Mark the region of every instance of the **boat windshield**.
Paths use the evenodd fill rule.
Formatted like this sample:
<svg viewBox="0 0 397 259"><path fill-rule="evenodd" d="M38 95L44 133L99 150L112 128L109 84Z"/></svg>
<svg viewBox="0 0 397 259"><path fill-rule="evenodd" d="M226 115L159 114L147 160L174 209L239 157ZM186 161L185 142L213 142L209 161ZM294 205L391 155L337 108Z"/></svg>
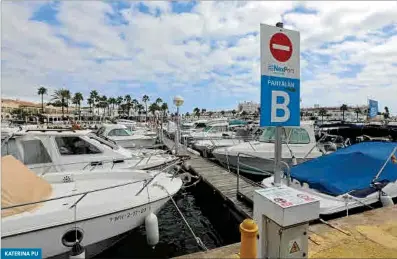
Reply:
<svg viewBox="0 0 397 259"><path fill-rule="evenodd" d="M114 129L109 132L108 136L132 136L133 134L131 130L122 128L117 128L119 129Z"/></svg>
<svg viewBox="0 0 397 259"><path fill-rule="evenodd" d="M206 126L203 131L205 132L209 132L212 128L211 126Z"/></svg>
<svg viewBox="0 0 397 259"><path fill-rule="evenodd" d="M283 128L282 141L282 143L295 144L309 144L310 142L310 138L308 132L303 128ZM259 139L260 142L274 142L275 140L275 136L276 128L274 127L266 127L263 131L263 132Z"/></svg>

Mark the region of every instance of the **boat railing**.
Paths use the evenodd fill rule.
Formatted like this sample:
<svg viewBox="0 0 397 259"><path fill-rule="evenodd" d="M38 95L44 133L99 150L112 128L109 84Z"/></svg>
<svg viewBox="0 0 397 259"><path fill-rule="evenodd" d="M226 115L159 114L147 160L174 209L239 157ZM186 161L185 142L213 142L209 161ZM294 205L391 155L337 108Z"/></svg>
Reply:
<svg viewBox="0 0 397 259"><path fill-rule="evenodd" d="M241 197L245 198L249 200L245 194L241 192L240 191L240 178L244 178L240 175L240 165L241 165L247 168L252 169L265 174L269 174L269 172L256 167L251 166L244 163L240 162L240 157L242 156L260 159L265 161L269 161L274 163L275 159L265 158L246 153L241 152L237 154L237 197ZM285 166L286 171L284 174L286 173L287 177L287 185L289 186L291 182L290 169L289 165L285 162L280 160L280 164ZM259 187L263 187L262 185L251 181L250 182ZM227 157L229 156L226 153ZM246 179L243 180L247 181Z"/></svg>
<svg viewBox="0 0 397 259"><path fill-rule="evenodd" d="M90 167L90 171L94 170L95 169L100 166L102 166L105 164L109 164L111 165L111 169L113 169L116 164L131 160L135 160L137 159L133 157L131 158L126 158L103 160L96 161L92 161L86 162L88 161L78 162L73 162L58 164L53 163L49 164L44 164L46 165L41 164L38 166L30 166L29 169L40 169L56 167L55 168L59 167L73 165L82 165L84 166L80 169L72 169L75 170L81 170L83 171ZM155 154L150 154L150 156L146 157L140 157L140 158L134 165L130 166L127 168L118 168L121 169L134 169L144 161L144 159L148 158L145 164L148 164L150 160ZM46 174L49 173L50 170L45 171L47 172L41 173L41 177L42 176ZM176 161L179 162L179 160Z"/></svg>
<svg viewBox="0 0 397 259"><path fill-rule="evenodd" d="M73 197L82 195L77 201L72 204L69 208L70 209L74 207L85 197L89 194L92 193L106 190L116 188L133 184L147 181L155 177L150 177L152 178L135 181L106 187L89 191L71 194L47 199L43 200L25 203L18 204L1 208L2 212L4 210L15 208L32 205L58 200Z"/></svg>
<svg viewBox="0 0 397 259"><path fill-rule="evenodd" d="M380 175L383 171L387 164L392 158L392 157L396 155L395 154L397 150L397 146L396 146L389 155L388 157L378 172L373 179L371 183L374 184L378 179Z"/></svg>

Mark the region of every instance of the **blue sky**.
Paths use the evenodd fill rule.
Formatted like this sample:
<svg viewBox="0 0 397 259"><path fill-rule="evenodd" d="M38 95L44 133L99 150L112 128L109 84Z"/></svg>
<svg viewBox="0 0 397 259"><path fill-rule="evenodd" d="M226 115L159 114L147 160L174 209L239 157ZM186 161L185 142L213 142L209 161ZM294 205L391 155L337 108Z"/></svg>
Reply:
<svg viewBox="0 0 397 259"><path fill-rule="evenodd" d="M224 2L196 1L170 2L152 1L148 2L114 1L110 2L88 1L14 1L2 3L2 97L39 101L37 86L44 86L50 89L50 94L56 89L66 87L73 92L81 92L86 96L93 89L107 96L123 96L128 94L139 100L147 93L153 100L159 97L168 102L172 111L172 96L182 95L186 101L181 111L192 111L194 107L218 110L235 108L239 101L250 100L259 102L260 84L259 41L259 23L274 24L278 21L283 21L286 28L299 30L301 34L301 84L302 106L347 104L352 106L365 104L368 97L379 100L380 108L388 105L392 113L397 112L395 97L397 93L397 2L364 2L358 6L356 2L258 2L228 1ZM44 98L50 100L50 95Z"/></svg>

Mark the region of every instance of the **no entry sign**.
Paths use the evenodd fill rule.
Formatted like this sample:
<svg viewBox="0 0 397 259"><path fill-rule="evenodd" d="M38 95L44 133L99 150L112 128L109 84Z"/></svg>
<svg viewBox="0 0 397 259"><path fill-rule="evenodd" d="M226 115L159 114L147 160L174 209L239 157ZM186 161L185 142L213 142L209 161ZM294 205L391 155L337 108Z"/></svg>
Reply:
<svg viewBox="0 0 397 259"><path fill-rule="evenodd" d="M261 24L261 80L261 111L260 126L300 126L300 36L299 32L273 26Z"/></svg>
<svg viewBox="0 0 397 259"><path fill-rule="evenodd" d="M269 48L272 55L277 61L281 62L285 62L289 60L290 59L293 52L293 47L291 41L288 36L283 33L275 33L271 38L269 42Z"/></svg>

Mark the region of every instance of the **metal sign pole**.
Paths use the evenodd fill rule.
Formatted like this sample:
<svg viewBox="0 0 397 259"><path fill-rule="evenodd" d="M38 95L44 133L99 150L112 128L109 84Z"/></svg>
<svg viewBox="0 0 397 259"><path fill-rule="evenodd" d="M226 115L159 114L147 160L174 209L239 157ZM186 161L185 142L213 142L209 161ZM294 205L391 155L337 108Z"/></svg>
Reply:
<svg viewBox="0 0 397 259"><path fill-rule="evenodd" d="M275 136L275 140L274 159L274 185L276 186L280 186L281 184L281 169L280 167L281 163L282 143L282 128L281 126L277 126L276 129Z"/></svg>
<svg viewBox="0 0 397 259"><path fill-rule="evenodd" d="M176 125L177 129L176 128L175 144L175 154L178 155L179 139L180 134L179 131L179 107L177 107L176 121Z"/></svg>

